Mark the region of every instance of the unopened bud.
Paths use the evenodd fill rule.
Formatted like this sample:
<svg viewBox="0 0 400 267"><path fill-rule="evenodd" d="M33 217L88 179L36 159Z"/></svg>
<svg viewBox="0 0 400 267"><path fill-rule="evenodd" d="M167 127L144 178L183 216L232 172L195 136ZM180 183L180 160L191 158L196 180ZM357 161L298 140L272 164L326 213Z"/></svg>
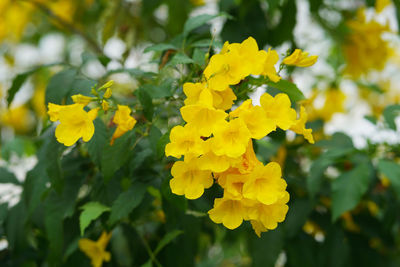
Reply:
<svg viewBox="0 0 400 267"><path fill-rule="evenodd" d="M107 99L111 97L112 93L111 89L109 88L107 88L103 96L103 97Z"/></svg>
<svg viewBox="0 0 400 267"><path fill-rule="evenodd" d="M93 100L93 97L86 96L79 94L71 96L72 99L74 103L78 104L82 104L86 106L88 104Z"/></svg>

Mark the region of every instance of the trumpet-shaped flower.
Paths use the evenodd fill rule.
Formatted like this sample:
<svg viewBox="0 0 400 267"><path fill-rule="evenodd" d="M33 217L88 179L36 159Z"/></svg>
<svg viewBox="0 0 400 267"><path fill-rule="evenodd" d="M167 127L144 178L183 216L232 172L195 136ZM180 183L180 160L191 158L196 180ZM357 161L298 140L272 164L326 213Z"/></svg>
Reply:
<svg viewBox="0 0 400 267"><path fill-rule="evenodd" d="M289 195L285 190L283 195L276 203L268 205L263 204L259 203L253 205L248 208L248 215L249 219L253 221L257 221L261 223L263 227L257 224L255 229L253 223L252 224L253 228L257 235L266 230L269 229L271 230L276 228L278 223L283 221L285 218L289 207L285 204L289 201Z"/></svg>
<svg viewBox="0 0 400 267"><path fill-rule="evenodd" d="M293 125L290 129L296 133L298 134L302 134L306 140L307 139L311 144L314 144L314 140L312 134L312 129L306 129L307 115L305 108L302 105L300 111L300 116L295 125Z"/></svg>
<svg viewBox="0 0 400 267"><path fill-rule="evenodd" d="M212 91L213 101L213 105L216 109L227 110L231 108L234 102L237 98L232 89L228 87L226 90L220 91Z"/></svg>
<svg viewBox="0 0 400 267"><path fill-rule="evenodd" d="M248 181L244 184L243 189L243 196L249 199L256 200L266 205L273 204L285 194L286 184L285 180L281 178L281 170L279 164L274 162L271 162L265 166L260 165L256 165L249 177Z"/></svg>
<svg viewBox="0 0 400 267"><path fill-rule="evenodd" d="M270 80L274 82L278 82L281 78L277 73L275 68L275 64L278 62L279 58L277 51L273 50L272 51L270 47L267 52L263 51L266 53L262 73L261 71L261 75L267 76Z"/></svg>
<svg viewBox="0 0 400 267"><path fill-rule="evenodd" d="M246 210L243 205L242 201L238 200L234 200L226 198L216 198L214 201L214 207L208 212L210 219L216 223L221 223L229 229L234 229L238 227L242 224L243 220L246 216Z"/></svg>
<svg viewBox="0 0 400 267"><path fill-rule="evenodd" d="M315 64L318 58L319 57L315 55L311 56L307 55L309 54L308 52L304 52L300 49L295 49L295 51L289 56L284 59L282 63L287 65L291 65L301 67L307 67L311 66Z"/></svg>
<svg viewBox="0 0 400 267"><path fill-rule="evenodd" d="M101 267L103 262L103 261L108 262L110 261L111 257L111 256L110 252L105 251L106 248L109 241L111 237L111 233L109 233L103 232L100 237L97 241L93 241L89 239L85 238L80 239L79 242L79 246L80 250L84 252L91 260L91 263L93 267Z"/></svg>
<svg viewBox="0 0 400 267"><path fill-rule="evenodd" d="M289 97L285 94L278 94L274 97L265 92L260 99L260 103L266 113L266 117L274 121L275 125L279 126L281 129L286 130L290 128L291 126L295 124L297 115L295 110L291 108L291 103Z"/></svg>
<svg viewBox="0 0 400 267"><path fill-rule="evenodd" d="M251 137L255 139L260 139L264 137L268 134L276 129L276 125L274 121L266 116L266 114L263 108L259 106L253 106L251 103L251 99L244 102L241 106L229 114L232 117L238 117L242 119L245 123L251 134Z"/></svg>
<svg viewBox="0 0 400 267"><path fill-rule="evenodd" d="M205 170L210 170L217 173L226 171L230 166L231 162L230 158L224 155L218 156L211 151L208 151L208 152L202 155L198 160L198 164L200 169Z"/></svg>
<svg viewBox="0 0 400 267"><path fill-rule="evenodd" d="M239 119L235 119L228 122L224 121L218 124L214 132L214 137L211 141L212 143L212 150L217 156L224 155L235 158L240 156L245 153L247 146L251 136L250 132L247 128L243 120Z"/></svg>
<svg viewBox="0 0 400 267"><path fill-rule="evenodd" d="M58 113L58 118L60 122L56 129L55 134L58 142L62 143L66 146L71 146L78 141L78 139L82 137L83 141L87 142L91 139L94 133L94 128L93 121L97 116L98 109L93 109L87 112L83 109L83 105L79 104L73 104L71 105L62 106ZM53 113L53 118L55 116Z"/></svg>
<svg viewBox="0 0 400 267"><path fill-rule="evenodd" d="M242 66L243 70L247 70L246 76L250 74L259 75L263 72L264 66L265 61L267 57L267 53L263 50L259 50L257 43L255 39L251 37L249 37L241 43L235 43L228 45L228 51L236 51L242 59Z"/></svg>
<svg viewBox="0 0 400 267"><path fill-rule="evenodd" d="M54 104L52 103L48 103L48 114L49 116L51 121L55 122L59 120L59 113L61 109L65 107L66 106Z"/></svg>
<svg viewBox="0 0 400 267"><path fill-rule="evenodd" d="M237 51L233 50L225 54L217 54L212 56L208 65L204 71L204 74L207 80L209 88L213 90L220 91L226 90L229 85L234 85L238 83L245 77L250 73L250 70L244 66L241 58Z"/></svg>
<svg viewBox="0 0 400 267"><path fill-rule="evenodd" d="M218 125L224 122L227 115L224 111L215 109L214 107L207 105L200 104L191 105L185 106L180 109L182 117L186 122L191 124L192 126L196 128L200 135L207 137L211 135L211 134Z"/></svg>
<svg viewBox="0 0 400 267"><path fill-rule="evenodd" d="M211 187L213 183L213 179L210 171L204 170L200 170L196 159L195 158L188 161L179 161L175 162L171 170L171 173L173 177L170 181L170 187L173 193L179 195L185 195L186 198L191 199L196 199L202 196L204 189Z"/></svg>
<svg viewBox="0 0 400 267"><path fill-rule="evenodd" d="M120 137L125 133L133 128L137 122L136 119L131 116L130 117L131 110L128 106L122 105L118 105L118 110L116 111L114 116L113 121L117 126L117 127L112 137L111 142L111 146L113 144L115 139Z"/></svg>
<svg viewBox="0 0 400 267"><path fill-rule="evenodd" d="M183 127L181 126L176 126L171 130L170 137L171 142L167 144L165 148L165 152L166 156L172 156L179 159L182 155L186 155L190 154L194 156L199 156L204 153L205 141L202 140L200 135L196 129L192 125L188 124Z"/></svg>

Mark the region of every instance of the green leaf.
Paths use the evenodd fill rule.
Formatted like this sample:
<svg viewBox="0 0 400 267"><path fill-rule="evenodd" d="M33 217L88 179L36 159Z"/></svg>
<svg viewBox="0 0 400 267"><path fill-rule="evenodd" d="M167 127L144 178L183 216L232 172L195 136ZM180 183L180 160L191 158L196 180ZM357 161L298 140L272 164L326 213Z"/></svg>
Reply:
<svg viewBox="0 0 400 267"><path fill-rule="evenodd" d="M313 197L317 194L321 187L323 180L323 174L328 166L332 165L336 159L340 158L352 152L353 148L352 147L344 148L340 148L332 149L328 150L312 163L310 170L310 175L307 179L306 184L307 182L307 188L311 197Z"/></svg>
<svg viewBox="0 0 400 267"><path fill-rule="evenodd" d="M107 144L104 148L102 153L101 162L101 170L103 174L105 181L108 181L114 174L125 162L129 156L130 146L134 141L134 131L129 131L123 135L115 140L114 144L112 146Z"/></svg>
<svg viewBox="0 0 400 267"><path fill-rule="evenodd" d="M183 33L184 36L186 36L193 30L205 24L216 17L220 16L219 15L215 15L203 14L198 16L189 18L185 23Z"/></svg>
<svg viewBox="0 0 400 267"><path fill-rule="evenodd" d="M81 235L82 237L84 235L84 231L89 225L92 221L97 219L100 215L111 210L110 208L98 202L89 202L79 208L83 210L81 213L79 219L80 223L80 227Z"/></svg>
<svg viewBox="0 0 400 267"><path fill-rule="evenodd" d="M351 171L343 173L339 177L332 181L332 221L334 221L347 211L349 211L356 207L359 202L364 194L367 190L371 179L371 165L364 163L359 165Z"/></svg>
<svg viewBox="0 0 400 267"><path fill-rule="evenodd" d="M151 98L156 99L172 96L172 88L171 83L167 81L167 82L164 83L160 85L154 85L148 84L141 86L141 89L148 93Z"/></svg>
<svg viewBox="0 0 400 267"><path fill-rule="evenodd" d="M158 44L152 45L144 49L144 53L146 53L151 51L160 52L158 51L173 50L177 50L177 48L173 45L171 44L162 43Z"/></svg>
<svg viewBox="0 0 400 267"><path fill-rule="evenodd" d="M12 172L8 171L6 168L2 167L0 167L0 184L9 183L16 184L14 185L19 185L21 184Z"/></svg>
<svg viewBox="0 0 400 267"><path fill-rule="evenodd" d="M113 203L111 210L111 214L108 222L112 225L119 220L129 215L131 211L141 203L144 197L146 190L146 185L140 182L136 182L125 192L121 193L117 199Z"/></svg>
<svg viewBox="0 0 400 267"><path fill-rule="evenodd" d="M252 232L249 239L249 248L250 254L252 258L252 266L259 267L274 266L278 257L282 250L284 245L284 233L282 229L278 226L278 228L273 231L269 231L262 234L260 238L259 238Z"/></svg>
<svg viewBox="0 0 400 267"><path fill-rule="evenodd" d="M378 170L388 178L390 182L390 186L393 186L393 188L400 199L400 165L394 162L383 159L381 159L378 164Z"/></svg>
<svg viewBox="0 0 400 267"><path fill-rule="evenodd" d="M166 65L167 66L171 66L173 67L179 64L187 64L194 63L194 62L191 58L186 55L182 53L176 53L172 58Z"/></svg>
<svg viewBox="0 0 400 267"><path fill-rule="evenodd" d="M87 144L88 152L90 156L90 157L97 166L101 166L101 161L103 150L108 141L108 130L106 126L100 118L96 118L94 121L95 131L93 136L89 142Z"/></svg>
<svg viewBox="0 0 400 267"><path fill-rule="evenodd" d="M143 108L143 110L144 116L148 119L146 120L152 121L154 110L152 99L148 93L146 92L144 88L139 88L138 92L137 90L137 95L140 102Z"/></svg>
<svg viewBox="0 0 400 267"><path fill-rule="evenodd" d="M167 245L177 237L183 233L183 231L179 230L173 230L172 232L168 232L162 239L158 244L155 250L154 251L154 255L156 255Z"/></svg>
<svg viewBox="0 0 400 267"><path fill-rule="evenodd" d="M300 100L304 100L305 98L305 96L303 94L295 84L283 79L276 83L270 81L266 83L268 84L267 85L277 89L287 94L292 102L296 102Z"/></svg>
<svg viewBox="0 0 400 267"><path fill-rule="evenodd" d="M16 94L25 82L27 79L34 71L30 71L18 75L14 78L12 84L10 88L7 92L8 96L7 97L7 102L9 107L11 104Z"/></svg>
<svg viewBox="0 0 400 267"><path fill-rule="evenodd" d="M397 127L396 126L395 120L398 115L400 115L400 105L390 105L385 108L383 112L383 116L390 129L396 130Z"/></svg>
<svg viewBox="0 0 400 267"><path fill-rule="evenodd" d="M200 66L201 67L205 65L205 57L206 53L200 49L198 49L196 48L193 53L193 59L194 63Z"/></svg>
<svg viewBox="0 0 400 267"><path fill-rule="evenodd" d="M73 69L66 69L54 75L50 80L48 85L46 89L46 93L45 100L46 106L49 102L57 104L62 104L62 101L67 95L72 88L75 78L77 74L77 71Z"/></svg>

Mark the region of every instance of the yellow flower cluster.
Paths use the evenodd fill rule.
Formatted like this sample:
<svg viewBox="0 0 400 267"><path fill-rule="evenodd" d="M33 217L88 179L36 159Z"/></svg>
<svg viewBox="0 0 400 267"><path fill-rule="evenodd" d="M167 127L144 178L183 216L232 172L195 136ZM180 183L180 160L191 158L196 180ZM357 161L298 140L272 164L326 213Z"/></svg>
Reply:
<svg viewBox="0 0 400 267"><path fill-rule="evenodd" d="M374 20L367 21L364 10L360 8L356 19L348 22L347 25L351 32L347 37L346 41L344 44L343 49L347 64L344 72L355 78L357 78L363 74L367 74L371 70L382 70L385 66L386 63L393 53L393 49L390 47L388 42L382 38L382 34L391 31L387 25L382 25Z"/></svg>
<svg viewBox="0 0 400 267"><path fill-rule="evenodd" d="M175 126L170 132L170 140L165 149L166 156L172 156L179 159L184 155L184 160L175 162L171 170L173 178L169 182L173 193L184 196L189 199L196 199L202 196L204 190L211 187L215 180L224 190L223 198L215 198L214 207L209 212L210 219L230 229L234 229L240 226L244 220L250 221L257 235L263 232L277 227L277 223L283 221L288 210L289 195L278 163L272 162L264 166L255 156L252 139L261 139L278 127L284 130L290 129L299 134L303 134L310 142L314 142L310 129L304 128L308 116L302 106L299 120L286 94L278 94L274 97L265 92L260 99L261 106L253 105L250 99L243 102L238 108L229 112L237 97L229 86L237 84L248 75L263 75L274 81L280 81L274 65L280 60L275 50L259 50L256 41L251 37L240 43L225 43L221 53L213 56L204 71L205 80L198 83L185 83L182 88L186 96L185 105L180 109L182 117L186 124L182 126ZM301 54L302 59L296 58L290 63L296 64L301 61L304 66L304 58L309 55Z"/></svg>
<svg viewBox="0 0 400 267"><path fill-rule="evenodd" d="M106 89L102 99L86 96L79 94L71 97L75 104L67 105L59 105L51 103L48 104L48 113L50 120L54 122L59 121L55 133L55 135L58 141L66 146L71 146L77 142L81 138L87 143L93 136L95 129L93 121L97 116L99 108L100 107L94 108L87 112L84 109L91 101L99 101L104 111L107 111L109 108L108 104L105 107L104 103L108 103L105 99L110 98L112 93L109 87L113 83L109 82L98 90ZM112 121L117 125L117 127L113 134L110 145L113 145L114 141L128 131L133 129L137 121L130 115L131 109L127 106L119 104ZM94 89L94 92L97 96L98 94Z"/></svg>

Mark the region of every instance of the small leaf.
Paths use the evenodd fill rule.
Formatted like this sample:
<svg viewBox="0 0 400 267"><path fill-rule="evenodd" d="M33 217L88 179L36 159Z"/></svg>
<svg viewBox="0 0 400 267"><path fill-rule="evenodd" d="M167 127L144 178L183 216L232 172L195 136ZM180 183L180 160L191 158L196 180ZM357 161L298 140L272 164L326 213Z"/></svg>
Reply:
<svg viewBox="0 0 400 267"><path fill-rule="evenodd" d="M152 99L148 93L146 92L144 88L139 88L138 92L137 90L137 95L140 102L143 108L143 112L145 117L150 121L152 121L154 110Z"/></svg>
<svg viewBox="0 0 400 267"><path fill-rule="evenodd" d="M397 194L400 199L400 165L394 162L383 159L379 161L378 166L379 171L386 176L389 180L391 185Z"/></svg>
<svg viewBox="0 0 400 267"><path fill-rule="evenodd" d="M383 116L390 129L396 130L397 127L396 126L395 120L398 115L400 115L400 105L390 105L385 108L383 112Z"/></svg>
<svg viewBox="0 0 400 267"><path fill-rule="evenodd" d="M175 66L179 64L187 64L194 63L194 62L191 58L186 55L182 53L178 53L173 56L173 58L165 65L168 66Z"/></svg>
<svg viewBox="0 0 400 267"><path fill-rule="evenodd" d="M106 126L100 118L96 118L94 121L95 131L93 136L89 142L87 144L88 152L90 156L90 157L97 166L101 166L101 160L104 147L107 143L108 141L108 137L107 128Z"/></svg>
<svg viewBox="0 0 400 267"><path fill-rule="evenodd" d="M201 50L196 48L193 53L193 59L194 63L200 66L201 67L205 65L205 54L206 54L205 52Z"/></svg>
<svg viewBox="0 0 400 267"><path fill-rule="evenodd" d="M9 171L5 168L4 167L0 167L0 184L9 183L17 185L19 185L21 184L12 172Z"/></svg>
<svg viewBox="0 0 400 267"><path fill-rule="evenodd" d="M114 174L125 162L129 156L130 146L134 141L134 135L133 131L129 131L117 139L116 139L113 145L106 144L102 152L101 163L101 170L103 174L105 181L108 181Z"/></svg>
<svg viewBox="0 0 400 267"><path fill-rule="evenodd" d="M183 233L183 231L179 230L174 230L174 231L167 233L158 244L155 250L154 251L154 255L157 255L163 248L177 237Z"/></svg>
<svg viewBox="0 0 400 267"><path fill-rule="evenodd" d="M371 165L364 163L359 165L354 169L341 175L332 182L332 220L334 221L347 211L349 211L355 208L368 188L371 176Z"/></svg>
<svg viewBox="0 0 400 267"><path fill-rule="evenodd" d="M183 33L185 36L187 35L193 30L203 25L216 17L220 16L218 15L220 14L215 15L203 14L198 16L189 18L185 23Z"/></svg>
<svg viewBox="0 0 400 267"><path fill-rule="evenodd" d="M303 94L295 84L283 79L276 83L270 81L266 83L270 86L279 90L287 94L292 102L296 102L300 100L304 100L305 98L305 96Z"/></svg>
<svg viewBox="0 0 400 267"><path fill-rule="evenodd" d="M96 219L102 214L106 212L110 211L110 208L101 204L98 202L89 202L79 208L83 210L82 212L81 212L79 220L80 220L80 226L81 236L85 235L84 234L84 231L89 225L92 221Z"/></svg>
<svg viewBox="0 0 400 267"><path fill-rule="evenodd" d="M155 52L161 51L170 50L177 50L177 48L171 44L162 43L158 44L152 45L146 48L145 48L143 52L146 53L152 51L157 51Z"/></svg>
<svg viewBox="0 0 400 267"><path fill-rule="evenodd" d="M352 152L354 148L350 147L348 148L341 148L331 149L327 151L323 154L316 160L312 164L310 170L310 175L307 179L306 184L307 182L307 188L312 198L317 194L321 187L323 180L323 174L328 166L332 165L335 161L335 160L348 154Z"/></svg>
<svg viewBox="0 0 400 267"><path fill-rule="evenodd" d="M77 72L73 69L66 69L54 75L50 80L48 85L46 89L46 93L45 100L46 106L49 102L57 104L62 104L62 101L72 88Z"/></svg>
<svg viewBox="0 0 400 267"><path fill-rule="evenodd" d="M14 78L12 84L10 88L7 92L8 94L7 99L8 107L11 104L16 94L25 82L27 79L34 71L30 71L18 75Z"/></svg>
<svg viewBox="0 0 400 267"><path fill-rule="evenodd" d="M140 204L144 197L146 190L146 186L140 182L136 182L125 192L121 193L117 199L113 203L111 210L111 214L109 220L109 222L111 225L123 218L128 216L131 211Z"/></svg>

